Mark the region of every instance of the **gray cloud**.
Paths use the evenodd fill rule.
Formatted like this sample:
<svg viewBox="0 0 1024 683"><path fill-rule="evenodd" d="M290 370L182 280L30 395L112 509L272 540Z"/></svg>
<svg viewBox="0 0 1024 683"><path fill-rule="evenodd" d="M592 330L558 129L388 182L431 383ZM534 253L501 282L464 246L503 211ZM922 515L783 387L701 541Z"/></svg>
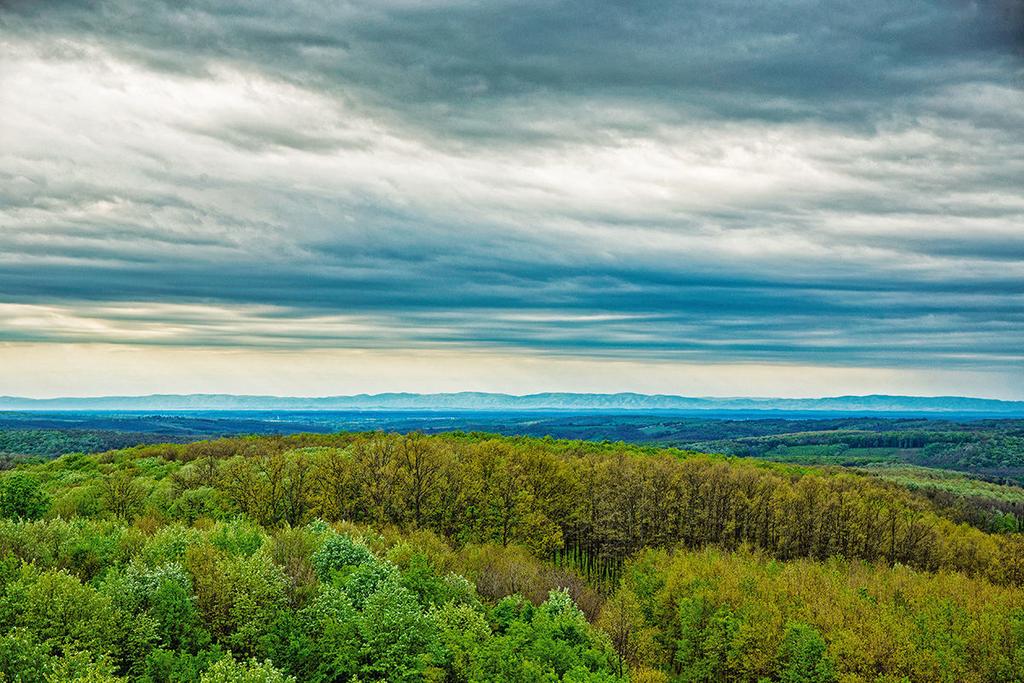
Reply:
<svg viewBox="0 0 1024 683"><path fill-rule="evenodd" d="M59 3L9 2L7 24L40 40L67 37L97 42L152 69L202 76L220 61L251 66L298 84L327 89L341 97L354 92L361 104L420 128L435 126L448 133L500 135L511 123L516 136L534 127L516 114L556 118L561 107L583 105L597 120L609 115L598 105L617 102L689 108L730 118L875 120L879 102L890 112L916 96L937 93L941 88L985 81L1008 82L1021 75L1015 61L1021 50L1022 4L1017 0L810 3L799 0L766 3L649 1L625 3L583 1L474 3L354 2L250 3L103 0Z"/></svg>
<svg viewBox="0 0 1024 683"><path fill-rule="evenodd" d="M981 367L1019 374L1024 366L1024 94L1021 87L1022 2L795 2L483 3L7 2L0 10L0 87L0 303L0 340L290 348L455 346L605 357L815 363L861 366Z"/></svg>

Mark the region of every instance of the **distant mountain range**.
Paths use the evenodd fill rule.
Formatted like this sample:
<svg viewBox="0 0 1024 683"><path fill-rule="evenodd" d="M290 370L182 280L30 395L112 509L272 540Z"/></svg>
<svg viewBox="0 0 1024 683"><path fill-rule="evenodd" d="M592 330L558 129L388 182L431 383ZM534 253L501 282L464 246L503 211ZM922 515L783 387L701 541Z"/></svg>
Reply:
<svg viewBox="0 0 1024 683"><path fill-rule="evenodd" d="M428 394L406 393L361 394L348 396L302 397L214 394L83 397L38 399L0 396L0 410L128 410L151 411L240 410L496 410L505 411L528 410L603 411L797 411L863 413L916 413L1024 415L1024 402L952 396L926 397L877 395L798 399L782 398L718 398L628 393L603 394L583 393L542 393L519 396L499 393L460 392Z"/></svg>

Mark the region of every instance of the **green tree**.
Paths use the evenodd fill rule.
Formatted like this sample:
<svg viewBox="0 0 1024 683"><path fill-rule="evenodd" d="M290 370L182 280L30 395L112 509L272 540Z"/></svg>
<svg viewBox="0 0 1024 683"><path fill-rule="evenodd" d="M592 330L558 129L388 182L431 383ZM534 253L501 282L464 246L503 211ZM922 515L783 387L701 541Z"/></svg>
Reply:
<svg viewBox="0 0 1024 683"><path fill-rule="evenodd" d="M146 496L146 492L135 476L129 471L121 470L104 477L100 485L101 499L106 510L117 518L124 520L131 520L141 506Z"/></svg>
<svg viewBox="0 0 1024 683"><path fill-rule="evenodd" d="M359 630L360 617L349 598L339 587L329 584L321 584L318 593L300 614L307 636L312 640L312 657L316 663L312 679L319 681L347 680L358 672L361 641Z"/></svg>
<svg viewBox="0 0 1024 683"><path fill-rule="evenodd" d="M275 564L266 548L262 548L250 557L229 556L208 548L198 550L190 555L189 569L194 581L197 607L216 642L240 655L265 657L264 637L274 624L279 613L287 608L287 579L281 569Z"/></svg>
<svg viewBox="0 0 1024 683"><path fill-rule="evenodd" d="M0 681L19 681L23 683L40 683L45 681L51 666L50 657L46 647L39 643L27 629L15 628L0 636Z"/></svg>
<svg viewBox="0 0 1024 683"><path fill-rule="evenodd" d="M42 489L37 479L21 472L14 472L4 477L0 484L0 515L9 519L23 519L32 520L41 518L49 508L50 499Z"/></svg>
<svg viewBox="0 0 1024 683"><path fill-rule="evenodd" d="M67 652L64 656L54 659L52 669L47 683L117 683L127 680L116 675L112 664L104 658L93 659L92 653L85 651L79 652Z"/></svg>
<svg viewBox="0 0 1024 683"><path fill-rule="evenodd" d="M432 610L429 615L437 634L437 645L435 659L435 664L445 671L445 680L456 683L481 679L481 650L492 636L491 629L484 614L470 605L450 602Z"/></svg>
<svg viewBox="0 0 1024 683"><path fill-rule="evenodd" d="M830 683L836 680L835 667L826 653L827 646L820 632L813 627L803 623L793 622L788 624L779 651L780 683Z"/></svg>
<svg viewBox="0 0 1024 683"><path fill-rule="evenodd" d="M85 651L101 655L110 655L117 649L125 620L113 607L109 598L65 571L45 571L36 578L26 580L23 590L23 609L19 622L56 655L66 648Z"/></svg>
<svg viewBox="0 0 1024 683"><path fill-rule="evenodd" d="M399 573L396 567L389 560L376 560L356 566L346 575L335 574L339 579L339 583L352 602L356 609L362 610L371 596L388 583L399 583Z"/></svg>
<svg viewBox="0 0 1024 683"><path fill-rule="evenodd" d="M359 624L359 629L363 642L363 665L361 669L362 678L369 680L385 680L393 682L421 680L423 672L431 662L430 656L436 637L433 621L427 619L421 610L414 594L394 581L387 581L367 599Z"/></svg>
<svg viewBox="0 0 1024 683"><path fill-rule="evenodd" d="M633 591L627 587L621 587L603 606L597 624L609 636L618 655L617 672L619 676L625 675L626 665L634 666L642 662L653 648L652 629L646 627L640 605Z"/></svg>

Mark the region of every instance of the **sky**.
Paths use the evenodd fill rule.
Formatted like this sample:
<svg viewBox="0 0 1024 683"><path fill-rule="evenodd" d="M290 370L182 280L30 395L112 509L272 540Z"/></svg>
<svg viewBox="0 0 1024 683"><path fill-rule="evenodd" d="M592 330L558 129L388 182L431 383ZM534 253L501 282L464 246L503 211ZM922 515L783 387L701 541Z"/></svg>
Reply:
<svg viewBox="0 0 1024 683"><path fill-rule="evenodd" d="M0 394L40 396L209 392L320 395L386 391L632 391L694 395L820 396L856 393L951 394L1024 399L1024 0L693 1L375 0L1 1L0 6Z"/></svg>

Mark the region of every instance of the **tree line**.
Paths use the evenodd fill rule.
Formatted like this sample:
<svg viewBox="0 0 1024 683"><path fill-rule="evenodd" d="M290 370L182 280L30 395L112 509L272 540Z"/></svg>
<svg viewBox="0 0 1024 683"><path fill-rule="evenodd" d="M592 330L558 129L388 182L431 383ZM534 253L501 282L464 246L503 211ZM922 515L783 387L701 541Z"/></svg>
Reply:
<svg viewBox="0 0 1024 683"><path fill-rule="evenodd" d="M53 503L60 514L111 514L127 519L142 514L186 519L223 518L240 512L263 526L298 525L311 518L413 529L430 529L457 545L470 542L525 545L540 557L574 558L581 567L621 562L642 548L701 547L712 544L728 549L754 547L780 559L842 557L931 570L958 570L1006 584L1024 581L1021 558L1024 545L1019 534L990 534L954 520L926 496L862 475L673 451L583 442L491 437L484 435L400 435L375 433L222 439L185 445L144 446L97 457L96 474ZM165 463L166 475L156 479L138 466L155 458Z"/></svg>

